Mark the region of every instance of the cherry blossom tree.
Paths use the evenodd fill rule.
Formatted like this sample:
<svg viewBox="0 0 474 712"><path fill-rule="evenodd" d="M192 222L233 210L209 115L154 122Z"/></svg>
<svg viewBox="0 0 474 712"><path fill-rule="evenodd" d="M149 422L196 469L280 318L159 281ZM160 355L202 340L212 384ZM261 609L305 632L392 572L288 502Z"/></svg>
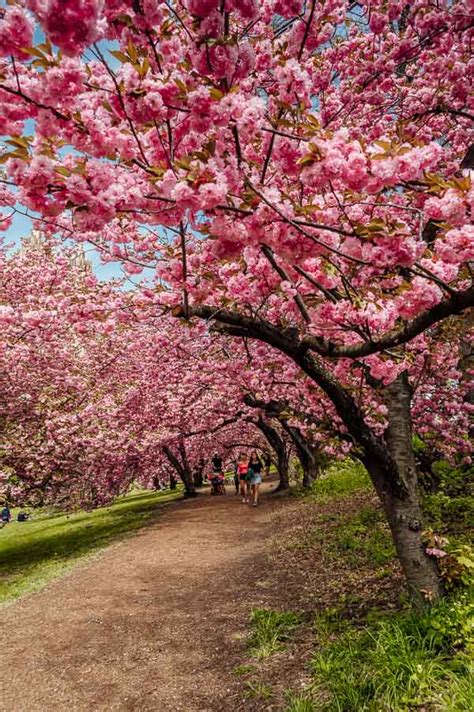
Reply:
<svg viewBox="0 0 474 712"><path fill-rule="evenodd" d="M125 413L133 413L133 383L127 378L115 378L121 361L126 362L129 348L118 325L129 322L128 297L110 285L100 285L88 267L75 265L76 251L56 253L52 243L30 246L11 256L4 249L0 255L0 321L2 326L0 340L1 379L0 383L1 461L4 488L16 502L95 506L110 500L129 486L134 477L139 450L136 446L136 420Z"/></svg>
<svg viewBox="0 0 474 712"><path fill-rule="evenodd" d="M288 357L325 395L361 455L384 507L410 590L418 598L434 599L441 593L436 565L425 555L412 440L413 352L436 352L438 343L459 327L459 316L474 303L471 266L474 230L470 224L473 108L468 89L472 68L472 2L466 0L369 1L317 0L188 0L174 3L127 0L18 0L5 9L0 32L0 96L5 172L1 197L4 226L18 210L40 214L51 232L94 243L105 259L121 260L131 275L153 267L162 312L173 307L175 316L202 318L215 333L262 341ZM46 41L32 46L33 30L39 23Z"/></svg>

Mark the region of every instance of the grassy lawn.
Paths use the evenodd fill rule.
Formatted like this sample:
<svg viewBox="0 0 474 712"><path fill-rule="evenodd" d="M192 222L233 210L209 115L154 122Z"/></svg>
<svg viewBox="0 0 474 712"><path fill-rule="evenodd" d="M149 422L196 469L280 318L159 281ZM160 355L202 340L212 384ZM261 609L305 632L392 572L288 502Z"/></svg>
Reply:
<svg viewBox="0 0 474 712"><path fill-rule="evenodd" d="M96 552L125 534L143 526L156 511L157 507L176 499L181 494L180 490L172 492L168 490L164 492L137 491L116 500L111 506L100 508L89 513L83 511L71 513L38 514L35 519L20 523L13 521L0 531L0 604L41 588L49 581L70 569L81 559Z"/></svg>

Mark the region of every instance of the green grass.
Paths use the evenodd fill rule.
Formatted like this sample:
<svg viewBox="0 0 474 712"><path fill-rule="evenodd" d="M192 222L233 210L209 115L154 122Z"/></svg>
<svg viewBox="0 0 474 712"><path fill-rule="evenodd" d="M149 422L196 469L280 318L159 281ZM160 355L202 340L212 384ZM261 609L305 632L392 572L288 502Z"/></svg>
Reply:
<svg viewBox="0 0 474 712"><path fill-rule="evenodd" d="M389 529L383 522L383 516L380 510L368 507L364 509L349 521L342 522L335 531L335 554L339 556L348 556L361 562L376 567L385 565L395 558L396 552Z"/></svg>
<svg viewBox="0 0 474 712"><path fill-rule="evenodd" d="M0 531L0 603L8 602L25 594L41 588L49 581L73 567L79 560L96 552L125 534L141 527L152 515L158 506L176 499L180 495L179 491L167 492L134 492L118 499L110 506L98 509L88 513L82 511L68 514L59 513L40 515L35 519L20 523L13 521Z"/></svg>
<svg viewBox="0 0 474 712"><path fill-rule="evenodd" d="M284 647L283 643L289 639L293 631L301 622L301 618L298 614L291 612L279 612L271 610L257 608L252 610L250 618L251 630L249 645L252 655L260 659L266 658L275 653L281 651Z"/></svg>
<svg viewBox="0 0 474 712"><path fill-rule="evenodd" d="M372 485L368 474L365 468L359 461L348 458L346 460L332 464L325 470L324 475L315 482L312 487L312 495L320 502L328 501L351 495L356 492L370 489Z"/></svg>
<svg viewBox="0 0 474 712"><path fill-rule="evenodd" d="M273 690L267 683L247 681L245 685L246 689L245 694L246 699L253 699L270 700L273 696Z"/></svg>
<svg viewBox="0 0 474 712"><path fill-rule="evenodd" d="M316 707L314 702L305 694L295 694L288 690L287 695L287 700L288 704L285 712L316 712L318 708Z"/></svg>
<svg viewBox="0 0 474 712"><path fill-rule="evenodd" d="M433 712L467 712L474 709L473 643L474 637L474 605L467 589L457 588L452 595L423 612L406 610L390 612L372 606L365 614L363 605L358 616L347 615L347 600L339 596L335 606L319 612L314 621L316 644L311 663L312 681L303 689L286 690L287 712L413 712L418 709ZM349 459L331 467L313 487L310 496L316 507L321 503L326 505L323 517L318 520L317 527L305 535L310 544L324 541L329 562L345 559L357 570L367 570L368 564L378 580L392 576L392 561L396 555L383 510L370 504L351 514L346 514L343 506L336 515L331 513L331 504L338 508L341 501L372 488L364 467ZM424 496L425 513L436 530L447 533L451 544L464 543L472 523L473 501L465 473L453 473L446 468L440 492ZM362 589L358 593L363 603L365 593Z"/></svg>
<svg viewBox="0 0 474 712"><path fill-rule="evenodd" d="M424 707L437 712L465 712L474 708L472 666L468 642L472 637L472 621L473 607L465 595L461 598L444 600L422 615L412 612L374 620L361 630L351 627L330 642L323 634L322 649L313 657L314 689L326 699L317 709L329 712L345 712L352 709L361 712L379 712L383 710L398 712Z"/></svg>
<svg viewBox="0 0 474 712"><path fill-rule="evenodd" d="M237 676L244 676L249 674L255 672L255 666L251 664L240 664L233 669L233 674Z"/></svg>

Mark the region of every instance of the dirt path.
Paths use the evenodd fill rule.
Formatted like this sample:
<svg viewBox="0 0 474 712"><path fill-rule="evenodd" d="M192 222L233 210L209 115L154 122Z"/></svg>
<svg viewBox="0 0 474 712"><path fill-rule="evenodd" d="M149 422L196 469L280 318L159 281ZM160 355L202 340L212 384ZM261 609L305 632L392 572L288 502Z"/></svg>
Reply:
<svg viewBox="0 0 474 712"><path fill-rule="evenodd" d="M259 509L247 507L231 492L225 497L214 498L204 495L195 500L172 505L157 520L132 537L107 549L98 559L78 567L71 574L48 585L44 590L23 599L2 611L2 632L0 709L16 712L110 710L169 712L203 712L247 709L239 679L231 671L239 663L250 607L264 605L270 593L265 583L263 550L266 538L272 534L271 520L280 502L266 496Z"/></svg>

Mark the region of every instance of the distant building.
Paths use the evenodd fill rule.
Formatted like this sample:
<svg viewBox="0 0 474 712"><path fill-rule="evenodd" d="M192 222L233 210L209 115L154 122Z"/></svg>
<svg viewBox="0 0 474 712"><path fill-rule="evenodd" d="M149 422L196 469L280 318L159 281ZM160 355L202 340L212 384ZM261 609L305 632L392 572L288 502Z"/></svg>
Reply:
<svg viewBox="0 0 474 712"><path fill-rule="evenodd" d="M77 244L78 245L68 246L68 255L71 266L88 272L92 272L92 263L86 258L83 245ZM21 242L20 253L25 252L25 250L29 248L38 249L38 250L44 248L46 240L44 233L34 228L29 235L21 238Z"/></svg>

